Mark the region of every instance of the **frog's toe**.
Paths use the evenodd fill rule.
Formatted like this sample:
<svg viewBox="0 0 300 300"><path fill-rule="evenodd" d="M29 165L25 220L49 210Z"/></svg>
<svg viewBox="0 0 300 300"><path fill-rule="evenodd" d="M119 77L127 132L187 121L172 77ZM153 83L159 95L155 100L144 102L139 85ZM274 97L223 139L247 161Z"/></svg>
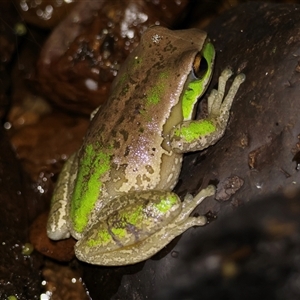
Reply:
<svg viewBox="0 0 300 300"><path fill-rule="evenodd" d="M246 77L245 74L241 73L235 77L233 82L220 108L220 111L229 114L229 111L231 107L233 101L238 90L240 86L245 80Z"/></svg>
<svg viewBox="0 0 300 300"><path fill-rule="evenodd" d="M200 190L200 192L194 197L194 201L201 201L205 198L211 196L213 196L214 195L216 191L216 187L213 185L209 185L204 189Z"/></svg>
<svg viewBox="0 0 300 300"><path fill-rule="evenodd" d="M246 78L246 75L243 73L241 73L237 75L236 78L238 84L240 84L244 82Z"/></svg>
<svg viewBox="0 0 300 300"><path fill-rule="evenodd" d="M226 68L222 71L221 76L225 82L232 76L233 72L228 66L227 68Z"/></svg>
<svg viewBox="0 0 300 300"><path fill-rule="evenodd" d="M199 216L197 217L191 217L187 220L185 225L189 228L191 227L198 226L203 226L207 224L207 218L204 216Z"/></svg>
<svg viewBox="0 0 300 300"><path fill-rule="evenodd" d="M193 194L187 193L185 197L184 198L184 203L190 202L193 201L194 197L191 195Z"/></svg>

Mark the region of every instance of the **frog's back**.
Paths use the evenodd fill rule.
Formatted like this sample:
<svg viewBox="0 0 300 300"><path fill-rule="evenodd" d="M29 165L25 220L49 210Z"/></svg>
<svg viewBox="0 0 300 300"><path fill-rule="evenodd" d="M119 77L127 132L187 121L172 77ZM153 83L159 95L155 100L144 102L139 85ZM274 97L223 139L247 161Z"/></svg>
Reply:
<svg viewBox="0 0 300 300"><path fill-rule="evenodd" d="M181 166L181 155L174 154L164 141L167 136L169 128L182 121L182 113L178 103L188 75L193 67L187 62L192 62L195 55L199 50L199 43L195 42L191 36L197 38L197 30L187 37L183 34L158 27L159 31L149 29L144 35L139 45L131 54L122 67L112 86L112 92L107 104L100 109L92 121L81 152L91 148L94 154L93 158L88 160L92 171L98 164L102 164L101 180L107 193L111 195L115 193L126 192L130 190L158 189L171 189L175 185ZM87 154L81 153L81 160ZM165 128L168 122L168 129Z"/></svg>

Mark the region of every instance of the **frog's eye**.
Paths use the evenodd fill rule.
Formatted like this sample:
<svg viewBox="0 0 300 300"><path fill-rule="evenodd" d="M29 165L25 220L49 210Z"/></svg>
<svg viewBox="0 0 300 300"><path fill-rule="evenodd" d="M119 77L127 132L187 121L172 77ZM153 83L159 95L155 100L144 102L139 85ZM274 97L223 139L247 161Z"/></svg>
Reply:
<svg viewBox="0 0 300 300"><path fill-rule="evenodd" d="M198 52L194 60L193 65L193 70L194 76L198 79L202 79L200 78L204 77L208 70L208 64L205 58L203 57L201 52Z"/></svg>

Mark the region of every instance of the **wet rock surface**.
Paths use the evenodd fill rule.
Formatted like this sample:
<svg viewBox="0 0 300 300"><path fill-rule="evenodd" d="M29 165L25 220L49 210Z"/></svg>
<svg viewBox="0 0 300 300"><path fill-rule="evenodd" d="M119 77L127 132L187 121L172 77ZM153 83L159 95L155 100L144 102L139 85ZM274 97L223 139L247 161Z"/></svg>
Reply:
<svg viewBox="0 0 300 300"><path fill-rule="evenodd" d="M208 32L217 50L216 66L211 88L216 85L218 76L225 67L230 66L235 73L244 72L247 77L240 89L232 107L231 116L225 135L217 144L202 152L186 155L180 181L175 190L182 196L187 192L195 192L211 183L217 184L217 200L212 197L206 200L197 208L195 213L200 214L210 213L218 218L243 206L253 199L290 187L299 187L299 174L296 169L297 163L293 159L298 150L300 127L298 113L300 106L298 99L299 91L298 55L299 45L297 24L298 6L288 5L273 5L252 3L239 6L218 19L209 26ZM174 241L159 253L147 261L137 265L120 268L99 268L89 265L84 265L84 279L92 294L105 299L151 299L156 291L160 290L175 270L179 270L182 258L191 245L202 245L205 241L200 238L209 228L209 227L191 229ZM202 110L201 115L205 110L205 101L203 101ZM112 281L107 284L108 276Z"/></svg>
<svg viewBox="0 0 300 300"><path fill-rule="evenodd" d="M0 299L8 299L7 296L16 296L19 300L38 299L40 292L40 287L41 277L40 270L42 261L39 253L35 251L31 253L23 254L24 247L29 241L29 225L35 215L38 213L36 203L39 199L38 195L30 191L30 181L21 168L18 160L10 147L9 142L2 129L0 133L0 197L1 216L0 221L0 238L1 242L0 251Z"/></svg>
<svg viewBox="0 0 300 300"><path fill-rule="evenodd" d="M182 174L186 173L193 174L189 180L190 186L199 187L199 181L203 188L210 182L217 184L216 202L213 198L205 202L201 212L209 211L224 214L258 196L273 193L287 187L299 187L299 174L294 156L299 152L299 142L300 124L297 112L300 107L298 96L300 87L298 83L300 78L299 67L299 42L297 25L295 23L298 5L280 5L249 3L240 6L219 18L208 27L208 31L217 51L215 73L211 87L217 84L217 78L224 67L229 66L237 73L242 72L246 74L246 79L233 103L230 120L224 136L217 144L203 152L188 155L185 161ZM205 109L205 101L201 102Z"/></svg>
<svg viewBox="0 0 300 300"><path fill-rule="evenodd" d="M208 231L213 236L220 219L238 208L262 195L273 193L287 187L298 187L300 156L300 130L298 118L299 70L298 6L249 3L224 14L209 26L208 31L217 51L214 76L210 89L217 85L217 78L225 67L230 66L235 73L243 72L248 77L241 87L232 107L230 122L223 139L214 146L202 152L186 155L180 181L175 190L183 197L188 192L195 193L211 182L218 186L216 197L205 200L197 209L195 214L207 214L212 224L203 228L191 229L149 260L140 264L118 268L99 267L80 263L83 270L83 277L93 299L151 299L156 292L163 289L178 269L186 262L188 267L196 263L191 259L207 239L201 235ZM19 158L36 184L16 197L24 172L18 167L14 167L15 158L3 137L3 155L0 160L4 196L1 198L4 217L2 221L6 230L0 233L7 242L2 249L3 266L2 284L5 295L21 295L19 299L34 299L40 292L39 262L35 252L29 257L20 256L22 245L28 241L28 226L36 215L45 209L48 204L57 173L68 156L78 148L89 118L54 110L52 104L86 115L96 103L87 103L80 88L87 78L94 78L95 73L89 73L90 62L94 63L96 56L81 45L86 45L103 53L113 53L111 33L106 35L100 48L95 34L100 27L99 20L92 24L90 34L77 37L77 45L70 48L68 54L74 55L78 49L83 51L78 63L78 69L72 73L72 63L64 68L56 69L59 59L67 61L67 56L55 56L62 50L61 43L68 42L63 46L68 46L74 34L82 33L90 19L88 14L87 19L72 27L70 21L56 31L56 38L47 44L41 57L42 63L54 63L54 86L48 66L44 71L46 76L34 78L32 71L35 61L27 68L32 57L36 57L42 42L32 29L24 44L32 42L26 51L33 56L29 59L19 47L17 66L20 72L15 72L17 78L26 78L24 89L13 83L15 101L7 119L13 128L8 132ZM0 116L4 116L7 110L8 100L7 93L10 82L7 76L8 64L4 63L3 85ZM35 86L31 91L38 89L40 79L44 80L46 96L53 96L52 102L45 105L45 100L34 94L27 96L26 87ZM42 252L55 252L46 242L44 229L44 240L39 239L39 234L33 229L33 240ZM109 75L102 76L108 83L101 92L105 96L113 74L118 68L109 69L120 64L122 59L114 66L109 59L113 56L107 58ZM55 250L61 252L60 260L70 259L73 255L71 247L62 244ZM9 62L17 45L7 39L8 51L4 52ZM162 11L162 15L168 22L183 13L175 9L174 13ZM116 52L123 60L130 50L123 40L119 45L122 53ZM257 231L265 228L258 222L256 228L257 237L254 243L270 236ZM205 113L205 98L199 108L198 118ZM30 199L24 208L23 202L14 202L25 195ZM291 213L291 207L285 209L278 204L282 209L283 218ZM44 193L45 198L41 202L32 191ZM242 226L240 236L247 235L247 228ZM252 209L262 213L259 217L264 217L261 206ZM278 252L278 256L292 253L287 250ZM78 97L79 101L68 105L69 100ZM55 271L50 273L50 277L55 277L56 268L48 267ZM211 241L207 249L213 249L215 241ZM286 231L292 238L297 231ZM91 92L92 97L98 101L98 96ZM194 16L192 26L197 26ZM131 46L139 40L134 38ZM242 257L247 260L247 252ZM54 49L55 41L59 47ZM256 212L250 214L253 219ZM220 222L236 222L229 220Z"/></svg>
<svg viewBox="0 0 300 300"><path fill-rule="evenodd" d="M147 27L156 24L172 27L182 19L180 16L184 16L188 1L163 0L154 2L141 0L119 1L101 1L79 2L69 15L53 32L43 48L39 59L37 76L41 92L58 105L68 110L85 114L89 114L97 107L107 99L111 82L116 75L121 64L130 52L138 43L141 35Z"/></svg>
<svg viewBox="0 0 300 300"><path fill-rule="evenodd" d="M188 243L181 248L185 248L181 263L174 269L165 286L158 290L154 299L158 300L205 299L271 299L282 300L289 299L293 300L299 299L300 295L298 280L300 273L299 248L300 244L300 194L290 190L284 193L253 201L235 212L225 215L216 222L207 227L197 239L197 243Z"/></svg>

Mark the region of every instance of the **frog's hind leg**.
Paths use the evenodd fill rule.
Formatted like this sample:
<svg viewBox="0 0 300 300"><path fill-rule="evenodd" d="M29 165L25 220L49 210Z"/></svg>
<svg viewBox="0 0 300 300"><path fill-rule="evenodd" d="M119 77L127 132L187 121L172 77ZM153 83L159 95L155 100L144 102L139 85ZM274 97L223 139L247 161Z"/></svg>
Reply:
<svg viewBox="0 0 300 300"><path fill-rule="evenodd" d="M67 215L69 198L72 193L77 172L77 164L78 162L77 157L77 153L75 153L67 160L61 172L56 185L51 202L51 208L49 214L47 225L47 234L50 239L57 240L65 239L70 237L70 234L67 223Z"/></svg>
<svg viewBox="0 0 300 300"><path fill-rule="evenodd" d="M194 217L190 217L191 212L207 197L214 195L216 190L215 186L211 185L210 184L207 188L200 190L200 191L197 195L193 197L191 194L187 194L184 199L182 203L182 210L178 217L176 219L175 223L180 227L182 223L186 225L189 221L190 223L188 224L194 224L188 227L188 228L194 226L202 226L206 224L206 219L204 216L200 216L196 218ZM183 232L179 233L180 234Z"/></svg>
<svg viewBox="0 0 300 300"><path fill-rule="evenodd" d="M194 217L190 217L190 213L206 198L215 194L215 188L213 185L209 185L208 187L202 190L194 197L188 194L182 204L182 209L179 215L172 222L165 226L155 233L147 238L137 243L133 246L131 245L111 252L93 253L93 257L85 256L85 261L95 264L102 265L112 266L125 265L137 263L147 259L154 255L172 241L177 236L181 234L189 228L195 226L202 226L206 224L206 220L205 216ZM80 253L75 255L80 258ZM75 246L75 252L77 250Z"/></svg>

